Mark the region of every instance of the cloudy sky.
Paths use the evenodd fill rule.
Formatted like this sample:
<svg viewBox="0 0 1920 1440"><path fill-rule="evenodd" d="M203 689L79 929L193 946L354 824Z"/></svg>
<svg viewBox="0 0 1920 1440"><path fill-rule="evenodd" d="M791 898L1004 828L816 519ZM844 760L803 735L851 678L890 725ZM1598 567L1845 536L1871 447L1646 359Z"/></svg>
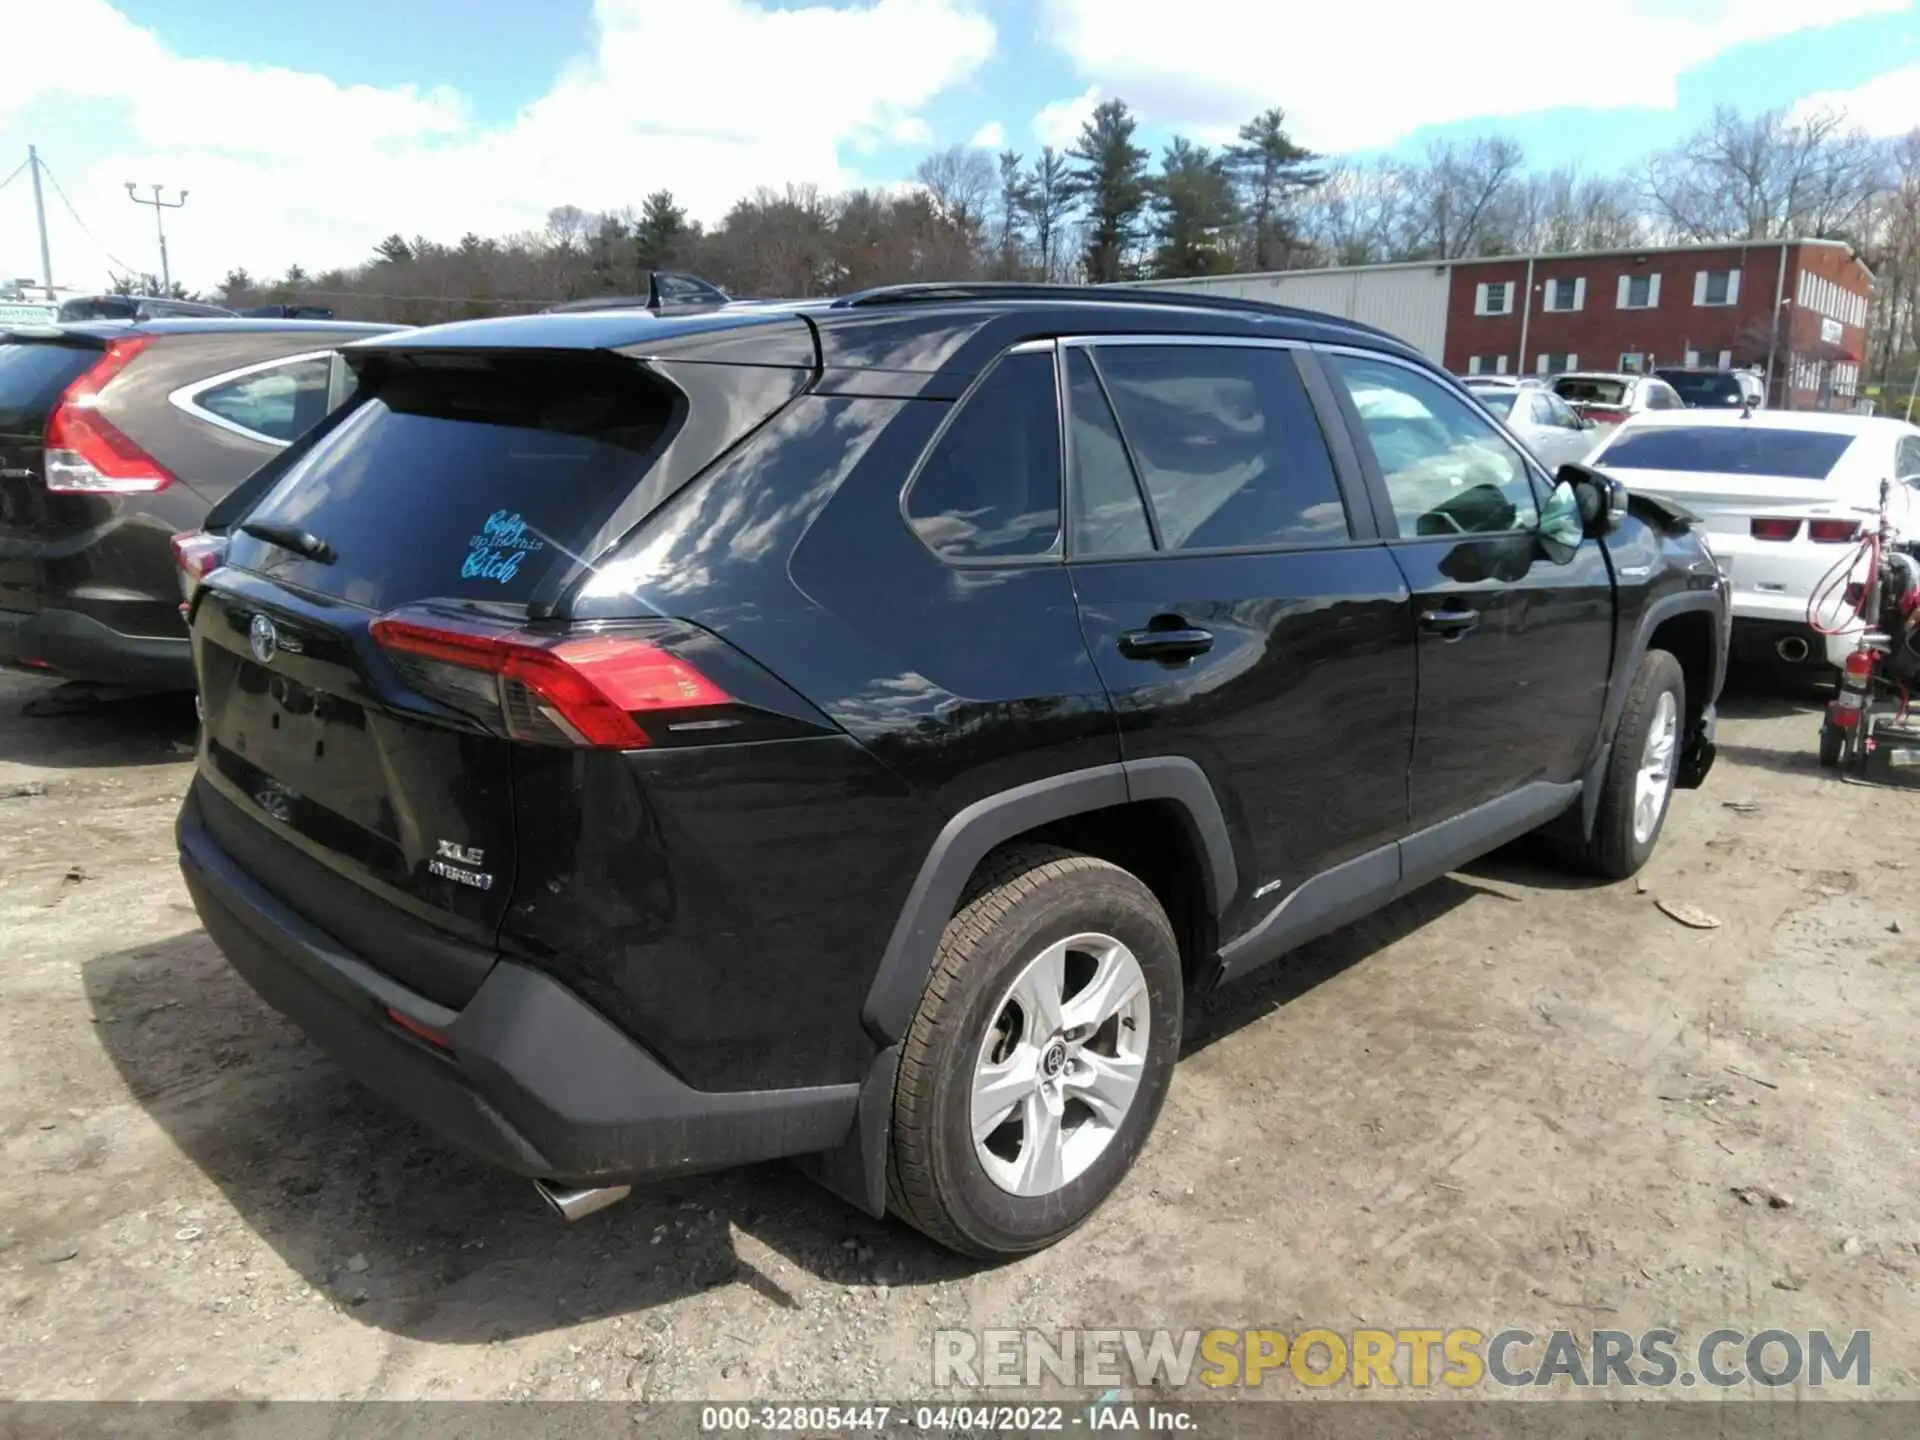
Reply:
<svg viewBox="0 0 1920 1440"><path fill-rule="evenodd" d="M238 264L261 274L355 262L391 230L447 239L535 226L554 204L615 208L664 185L707 220L755 185L809 180L830 188L902 179L930 147L967 142L1030 153L1043 143L1066 146L1096 100L1118 95L1139 113L1150 144L1176 131L1218 141L1260 108L1285 106L1298 139L1328 153L1414 149L1434 138L1503 129L1522 138L1534 163L1616 167L1687 132L1720 101L1751 108L1823 100L1848 106L1864 126L1889 135L1920 125L1920 11L1915 0L1622 0L1571 9L1495 0L1460 6L1412 0L558 0L0 0L0 31L13 62L0 92L0 178L37 144L60 188L46 195L57 282L96 287L117 264L157 270L152 211L131 204L124 181L187 189L187 207L166 216L175 277L204 288ZM0 190L0 275L37 273L30 190L23 174Z"/></svg>

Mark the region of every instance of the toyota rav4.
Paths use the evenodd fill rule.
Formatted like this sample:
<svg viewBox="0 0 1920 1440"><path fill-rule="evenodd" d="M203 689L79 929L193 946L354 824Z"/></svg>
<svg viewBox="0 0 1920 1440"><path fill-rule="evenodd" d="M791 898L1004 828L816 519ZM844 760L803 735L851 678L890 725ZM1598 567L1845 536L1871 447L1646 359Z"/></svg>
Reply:
<svg viewBox="0 0 1920 1440"><path fill-rule="evenodd" d="M1575 465L1550 476L1448 376L1394 337L1330 317L1229 301L1044 287L912 287L677 318L618 311L477 320L352 345L353 399L249 482L225 561L194 589L191 625L204 715L196 776L177 825L183 870L204 925L247 981L356 1075L448 1138L529 1178L572 1217L650 1177L793 1156L842 1196L976 1256L1032 1251L1079 1225L1126 1174L1157 1118L1181 1042L1183 1002L1533 830L1601 877L1633 873L1657 843L1672 795L1707 773L1727 638L1727 586L1686 515Z"/></svg>

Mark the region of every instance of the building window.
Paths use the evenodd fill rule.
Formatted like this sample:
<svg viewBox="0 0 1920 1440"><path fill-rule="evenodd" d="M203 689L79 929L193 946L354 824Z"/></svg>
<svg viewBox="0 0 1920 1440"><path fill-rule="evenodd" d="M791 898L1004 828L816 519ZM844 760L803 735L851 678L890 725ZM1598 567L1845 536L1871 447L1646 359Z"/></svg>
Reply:
<svg viewBox="0 0 1920 1440"><path fill-rule="evenodd" d="M1732 351L1723 349L1718 354L1718 368L1729 371L1732 367Z"/></svg>
<svg viewBox="0 0 1920 1440"><path fill-rule="evenodd" d="M1584 308L1585 280L1577 278L1571 279L1558 278L1546 281L1544 289L1544 310L1551 312L1577 311Z"/></svg>
<svg viewBox="0 0 1920 1440"><path fill-rule="evenodd" d="M1660 276L1656 274L1623 275L1618 279L1617 309L1649 309L1658 307L1660 291Z"/></svg>
<svg viewBox="0 0 1920 1440"><path fill-rule="evenodd" d="M1482 374L1505 375L1509 372L1509 357L1505 354L1489 358L1478 356L1469 357L1467 372L1470 376L1477 376Z"/></svg>
<svg viewBox="0 0 1920 1440"><path fill-rule="evenodd" d="M1561 354L1548 354L1544 353L1537 356L1536 374L1554 375L1578 369L1578 355L1573 353Z"/></svg>
<svg viewBox="0 0 1920 1440"><path fill-rule="evenodd" d="M1694 300L1695 306L1731 306L1737 304L1741 272L1738 268L1725 270L1704 270L1696 273Z"/></svg>
<svg viewBox="0 0 1920 1440"><path fill-rule="evenodd" d="M1693 368L1700 365L1700 355L1698 351L1693 349L1687 349L1684 353L1683 365L1687 368Z"/></svg>
<svg viewBox="0 0 1920 1440"><path fill-rule="evenodd" d="M1619 370L1624 373L1641 373L1645 365L1645 357L1643 352L1623 352L1619 358Z"/></svg>
<svg viewBox="0 0 1920 1440"><path fill-rule="evenodd" d="M1488 282L1479 284L1476 288L1475 314L1485 316L1499 316L1512 314L1514 286L1508 282Z"/></svg>

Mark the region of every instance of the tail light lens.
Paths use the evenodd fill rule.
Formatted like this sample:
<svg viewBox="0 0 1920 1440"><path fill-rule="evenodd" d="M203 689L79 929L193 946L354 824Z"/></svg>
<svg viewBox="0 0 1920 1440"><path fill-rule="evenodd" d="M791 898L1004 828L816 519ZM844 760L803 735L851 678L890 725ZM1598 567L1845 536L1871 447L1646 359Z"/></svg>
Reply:
<svg viewBox="0 0 1920 1440"><path fill-rule="evenodd" d="M1581 408L1583 416L1593 420L1596 424L1605 425L1622 423L1628 416L1628 411L1621 408L1590 404Z"/></svg>
<svg viewBox="0 0 1920 1440"><path fill-rule="evenodd" d="M1808 522L1809 537L1815 542L1833 544L1850 542L1859 537L1861 526L1857 520L1828 520L1816 519Z"/></svg>
<svg viewBox="0 0 1920 1440"><path fill-rule="evenodd" d="M1788 518L1754 518L1750 527L1753 538L1768 541L1791 541L1798 535L1800 520Z"/></svg>
<svg viewBox="0 0 1920 1440"><path fill-rule="evenodd" d="M644 637L610 632L540 635L521 630L493 629L463 621L390 615L373 622L370 634L418 690L457 708L470 709L477 702L487 705L513 738L534 743L632 749L653 744L637 718L646 714L730 705L733 698L687 662Z"/></svg>
<svg viewBox="0 0 1920 1440"><path fill-rule="evenodd" d="M104 417L96 409L102 390L151 343L151 337L131 337L110 343L103 357L68 388L48 418L45 436L44 468L46 487L52 493L93 494L150 493L165 489L175 479L162 465Z"/></svg>
<svg viewBox="0 0 1920 1440"><path fill-rule="evenodd" d="M196 589L201 581L224 562L227 546L227 538L202 531L178 533L171 538L170 544L183 597L182 614L186 614Z"/></svg>

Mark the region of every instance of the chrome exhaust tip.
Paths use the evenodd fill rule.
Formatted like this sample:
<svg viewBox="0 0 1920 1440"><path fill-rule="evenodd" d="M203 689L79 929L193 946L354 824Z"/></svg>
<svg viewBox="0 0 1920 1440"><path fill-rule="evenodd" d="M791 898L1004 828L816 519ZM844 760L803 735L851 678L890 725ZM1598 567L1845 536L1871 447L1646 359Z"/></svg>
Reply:
<svg viewBox="0 0 1920 1440"><path fill-rule="evenodd" d="M627 1198L631 1192L631 1185L584 1188L569 1188L556 1186L544 1180L534 1180L536 1192L564 1222L572 1223Z"/></svg>
<svg viewBox="0 0 1920 1440"><path fill-rule="evenodd" d="M1806 660L1810 651L1809 643L1803 637L1790 635L1782 638L1775 644L1775 653L1781 661L1791 664L1798 664Z"/></svg>

